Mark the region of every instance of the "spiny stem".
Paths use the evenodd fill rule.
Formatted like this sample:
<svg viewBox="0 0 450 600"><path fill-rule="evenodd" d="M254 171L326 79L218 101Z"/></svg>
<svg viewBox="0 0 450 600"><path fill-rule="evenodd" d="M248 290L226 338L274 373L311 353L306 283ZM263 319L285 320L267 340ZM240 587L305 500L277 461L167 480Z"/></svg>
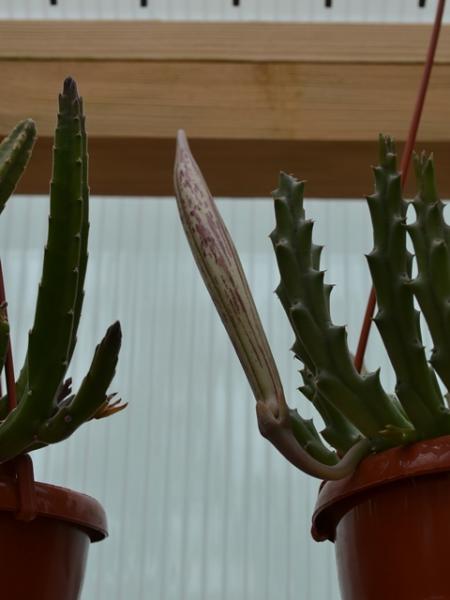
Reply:
<svg viewBox="0 0 450 600"><path fill-rule="evenodd" d="M414 111L411 120L408 132L407 142L404 149L400 166L403 190L406 181L412 155L423 109L430 79L441 28L445 4L445 0L439 0L436 12L428 49L421 80L416 99ZM355 366L359 373L363 363L374 312L376 304L376 295L374 287L372 287L369 296L356 352L355 359Z"/></svg>
<svg viewBox="0 0 450 600"><path fill-rule="evenodd" d="M9 328L8 326L7 337L6 364L5 363L6 381L6 385L8 397L8 408L10 412L17 406L15 377L14 372L12 348L11 339L9 333ZM0 305L4 313L4 320L8 323L6 294L4 280L2 263L0 258Z"/></svg>

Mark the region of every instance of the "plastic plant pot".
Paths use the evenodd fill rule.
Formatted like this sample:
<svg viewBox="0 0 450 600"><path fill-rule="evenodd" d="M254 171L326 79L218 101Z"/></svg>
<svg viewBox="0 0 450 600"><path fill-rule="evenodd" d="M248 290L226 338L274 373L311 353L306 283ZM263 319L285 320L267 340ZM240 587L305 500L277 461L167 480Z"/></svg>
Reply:
<svg viewBox="0 0 450 600"><path fill-rule="evenodd" d="M450 576L448 560L448 550L450 535L450 436L446 436L395 449L365 458L352 476L339 481L322 484L313 517L312 536L317 541L329 540L335 543L339 583L343 600L445 600L450 598Z"/></svg>
<svg viewBox="0 0 450 600"><path fill-rule="evenodd" d="M99 503L91 497L62 487L36 482L31 479L22 486L10 464L0 466L0 582L1 597L10 600L24 600L28 598L39 600L79 600L90 542L102 541L107 535L106 513Z"/></svg>

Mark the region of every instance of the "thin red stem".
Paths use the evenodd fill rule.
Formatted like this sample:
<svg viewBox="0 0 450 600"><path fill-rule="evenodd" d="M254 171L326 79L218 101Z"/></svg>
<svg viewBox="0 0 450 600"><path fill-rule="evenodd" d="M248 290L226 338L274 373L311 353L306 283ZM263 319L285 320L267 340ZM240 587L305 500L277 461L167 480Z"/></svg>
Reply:
<svg viewBox="0 0 450 600"><path fill-rule="evenodd" d="M11 340L9 335L5 366L6 384L8 399L8 407L9 411L13 410L17 405L14 370L13 361ZM0 304L5 312L5 316L7 319L7 306L5 289L2 266L1 259L0 262Z"/></svg>
<svg viewBox="0 0 450 600"><path fill-rule="evenodd" d="M408 173L412 154L416 139L432 69L440 32L445 4L445 0L439 0L432 31L421 81L409 129L408 136L403 152L400 169L401 169L401 177L402 189L404 188ZM355 366L358 372L361 371L371 326L376 303L376 296L374 288L372 287L367 304L355 358Z"/></svg>

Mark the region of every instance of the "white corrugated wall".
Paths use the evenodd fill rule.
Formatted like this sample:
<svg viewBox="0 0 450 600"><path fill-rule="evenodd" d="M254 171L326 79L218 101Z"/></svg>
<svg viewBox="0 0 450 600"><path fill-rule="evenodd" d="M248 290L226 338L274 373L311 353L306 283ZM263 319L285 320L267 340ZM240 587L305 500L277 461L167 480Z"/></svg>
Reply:
<svg viewBox="0 0 450 600"><path fill-rule="evenodd" d="M93 494L105 505L109 518L111 538L92 547L83 600L338 600L332 544L315 544L308 534L318 483L290 467L258 434L250 389L196 270L179 222L173 198L92 198L90 254L85 305L74 362L70 370L77 384L87 369L94 347L109 323L119 317L125 336L114 389L130 404L125 413L84 426L67 443L34 453L37 478ZM311 409L295 390L300 383L297 365L289 351L293 338L273 289L279 280L268 234L274 225L270 199L221 200L219 205L235 240L278 363L289 402L308 416ZM362 254L370 249L371 236L364 202L315 200L307 203L309 214L317 219L316 241L328 243L324 258L329 281L339 281L332 298L336 322L349 322L351 343L354 347L369 287L368 273ZM13 197L0 220L0 249L6 278L16 364L19 369L32 319L46 233L48 201L45 197ZM370 367L380 364L376 342L368 353ZM386 369L384 373L391 388L393 383Z"/></svg>
<svg viewBox="0 0 450 600"><path fill-rule="evenodd" d="M419 8L419 0L332 0L332 8L326 8L324 0L239 0L236 7L233 0L55 0L53 6L50 0L0 0L0 18L69 19L150 19L173 20L231 20L294 21L393 22L430 22L433 18L437 0L427 0L424 8ZM449 20L448 11L445 20Z"/></svg>

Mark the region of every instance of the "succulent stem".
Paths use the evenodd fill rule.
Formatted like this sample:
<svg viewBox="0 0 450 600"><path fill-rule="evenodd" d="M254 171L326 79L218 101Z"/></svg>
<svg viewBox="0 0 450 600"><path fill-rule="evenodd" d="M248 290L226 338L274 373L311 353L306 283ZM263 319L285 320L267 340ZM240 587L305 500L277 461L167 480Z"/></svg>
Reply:
<svg viewBox="0 0 450 600"><path fill-rule="evenodd" d="M428 364L422 342L419 321L419 313L414 309L413 290L411 283L411 267L412 257L406 249L406 216L407 204L402 198L400 175L397 171L395 148L392 138L380 136L380 166L374 168L375 182L375 193L367 198L374 230L374 248L367 258L373 281L377 292L378 312L374 320L379 330L397 377L396 393L406 413L421 437L440 435L449 430L450 415L444 404L434 372Z"/></svg>
<svg viewBox="0 0 450 600"><path fill-rule="evenodd" d="M46 419L55 406L55 395L58 387L61 383L68 365L68 354L73 330L75 298L77 294L83 208L82 185L83 151L81 125L81 106L75 82L71 79L66 79L63 92L60 96L58 122L55 137L53 175L51 183L49 228L47 244L45 250L42 276L39 288L34 324L30 332L27 359L27 372L28 380L27 393Z"/></svg>
<svg viewBox="0 0 450 600"><path fill-rule="evenodd" d="M293 349L295 353L305 366L303 373L305 384L302 389L316 404L324 418L328 431L328 437L347 448L353 445L361 433L370 438L376 439L387 424L392 424L413 431L410 423L394 406L392 400L384 391L379 380L379 372L361 375L356 370L346 342L347 335L344 327L337 326L332 323L329 302L332 286L324 284L324 272L319 269L320 248L312 243L313 222L306 219L303 204L304 183L282 172L279 182L279 187L274 193L276 228L271 234L282 282L277 291L293 328L296 338Z"/></svg>
<svg viewBox="0 0 450 600"><path fill-rule="evenodd" d="M11 132L0 144L0 213L2 212L7 201L13 192L28 163L36 136L36 128L34 123L30 118L19 123Z"/></svg>
<svg viewBox="0 0 450 600"><path fill-rule="evenodd" d="M424 153L415 157L415 168L418 185L418 192L412 203L416 213L416 222L406 227L412 240L417 261L418 275L411 282L411 287L418 301L429 328L434 344L430 362L446 386L450 391L450 228L446 223L444 217L444 205L439 198L435 178L433 156L427 157Z"/></svg>
<svg viewBox="0 0 450 600"><path fill-rule="evenodd" d="M97 347L89 370L83 381L77 394L62 402L57 411L52 417L42 424L37 434L39 443L49 444L58 442L70 436L80 425L94 417L99 408L103 406L107 398L106 393L115 373L121 342L121 333L120 324L117 322L110 326L101 342Z"/></svg>

